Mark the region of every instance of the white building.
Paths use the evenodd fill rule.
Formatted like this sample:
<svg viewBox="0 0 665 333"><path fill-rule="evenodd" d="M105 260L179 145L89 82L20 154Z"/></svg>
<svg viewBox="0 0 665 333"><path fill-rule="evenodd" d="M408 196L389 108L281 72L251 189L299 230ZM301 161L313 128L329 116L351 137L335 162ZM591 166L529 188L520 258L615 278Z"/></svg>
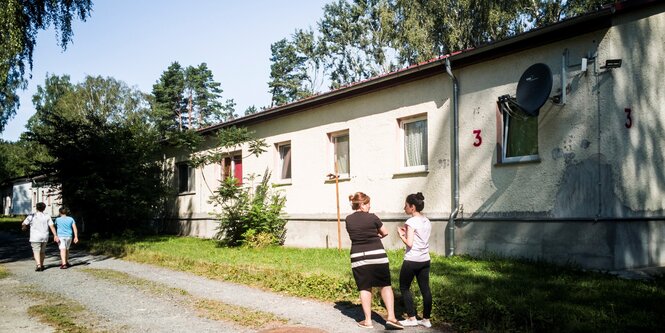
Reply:
<svg viewBox="0 0 665 333"><path fill-rule="evenodd" d="M424 212L433 221L435 231L430 242L438 254L476 254L486 252L564 262L574 262L588 268L615 269L665 264L665 89L661 79L665 76L665 3L657 1L629 1L473 50L460 52L310 98L200 130L204 137L226 126L245 126L270 145L270 150L258 157L249 157L246 148L230 155L226 162L237 175L260 174L269 166L273 180L286 195L288 220L286 245L306 247L336 247L338 239L335 183L326 177L333 172L335 158L340 166L340 197L343 217L351 212L346 197L359 190L372 198L372 211L385 221L393 234L383 243L390 247L401 247L395 228L407 218L402 211L405 195L421 191L427 200ZM182 186L175 205L181 233L203 237L213 236L216 223L209 214L214 209L207 201L222 175L222 164L189 171L183 163L189 156L171 152L167 155ZM537 116L527 117L507 113L498 102L502 95L516 96L519 80L527 69L538 62L551 70L552 85ZM342 224L342 246L349 247L348 237ZM445 68L449 60L452 76Z"/></svg>
<svg viewBox="0 0 665 333"><path fill-rule="evenodd" d="M60 193L58 187L42 183L45 177L41 176L35 177L21 177L8 180L3 187L2 194L1 211L3 215L27 215L36 211L36 204L43 201L46 205L45 212L53 216L57 216L61 203Z"/></svg>

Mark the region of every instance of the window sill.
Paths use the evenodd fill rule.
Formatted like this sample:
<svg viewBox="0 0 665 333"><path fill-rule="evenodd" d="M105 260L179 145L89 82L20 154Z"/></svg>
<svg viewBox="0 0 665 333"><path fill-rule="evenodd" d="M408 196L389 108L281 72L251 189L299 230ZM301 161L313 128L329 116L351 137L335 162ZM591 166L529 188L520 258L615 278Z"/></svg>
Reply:
<svg viewBox="0 0 665 333"><path fill-rule="evenodd" d="M541 160L539 156L530 156L524 158L507 160L503 160L495 163L494 165L498 167L505 166L513 165L528 164L536 164L541 162Z"/></svg>
<svg viewBox="0 0 665 333"><path fill-rule="evenodd" d="M426 169L421 169L423 170L401 170L393 174L393 179L400 178L416 177L427 176L430 170Z"/></svg>
<svg viewBox="0 0 665 333"><path fill-rule="evenodd" d="M292 180L290 179L283 179L276 181L274 184L274 186L278 187L283 186L288 186L292 185Z"/></svg>
<svg viewBox="0 0 665 333"><path fill-rule="evenodd" d="M182 192L178 193L178 196L184 196L195 195L196 193L197 192L193 192L189 191L191 192Z"/></svg>

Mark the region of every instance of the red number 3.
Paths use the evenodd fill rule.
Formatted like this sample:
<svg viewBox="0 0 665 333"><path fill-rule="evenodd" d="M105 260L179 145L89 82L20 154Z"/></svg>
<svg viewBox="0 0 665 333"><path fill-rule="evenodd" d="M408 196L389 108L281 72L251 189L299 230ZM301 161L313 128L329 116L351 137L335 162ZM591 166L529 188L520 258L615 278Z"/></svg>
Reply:
<svg viewBox="0 0 665 333"><path fill-rule="evenodd" d="M481 130L479 129L475 129L477 130L473 130L473 132L475 135L475 140L473 144L473 146L478 147L482 144Z"/></svg>
<svg viewBox="0 0 665 333"><path fill-rule="evenodd" d="M626 119L625 127L627 128L631 128L632 126L632 122L631 111L633 111L629 108L625 108L624 112L626 113L627 121Z"/></svg>

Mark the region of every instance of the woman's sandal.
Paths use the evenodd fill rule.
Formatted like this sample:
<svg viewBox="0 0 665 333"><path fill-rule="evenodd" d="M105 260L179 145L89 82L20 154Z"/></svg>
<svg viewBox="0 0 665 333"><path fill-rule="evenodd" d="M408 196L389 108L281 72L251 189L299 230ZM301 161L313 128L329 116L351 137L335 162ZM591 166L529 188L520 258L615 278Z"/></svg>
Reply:
<svg viewBox="0 0 665 333"><path fill-rule="evenodd" d="M359 327L365 328L368 329L373 329L373 325L369 325L365 324L365 322L363 321L361 321L357 323Z"/></svg>
<svg viewBox="0 0 665 333"><path fill-rule="evenodd" d="M386 326L387 326L394 329L404 329L403 325L402 325L397 321L392 321L386 320Z"/></svg>

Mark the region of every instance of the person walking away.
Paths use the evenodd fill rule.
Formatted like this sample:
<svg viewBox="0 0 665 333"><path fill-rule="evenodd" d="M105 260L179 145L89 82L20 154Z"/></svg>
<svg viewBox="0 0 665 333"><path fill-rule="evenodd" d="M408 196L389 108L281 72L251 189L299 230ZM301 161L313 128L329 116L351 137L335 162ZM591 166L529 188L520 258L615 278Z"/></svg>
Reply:
<svg viewBox="0 0 665 333"><path fill-rule="evenodd" d="M59 245L61 260L61 264L60 269L66 269L72 266L71 265L68 260L69 256L69 250L71 243L78 243L78 233L75 221L71 216L67 216L67 210L64 206L59 209L60 216L54 220L57 231L57 235L55 236L55 240Z"/></svg>
<svg viewBox="0 0 665 333"><path fill-rule="evenodd" d="M30 227L30 234L29 241L31 244L36 265L35 271L40 272L44 270L44 265L46 245L49 238L49 227L55 238L55 231L53 227L53 222L51 216L43 212L47 206L42 202L36 203L36 212L27 216L22 223L22 230L26 230Z"/></svg>
<svg viewBox="0 0 665 333"><path fill-rule="evenodd" d="M432 306L432 298L429 281L430 265L429 242L432 226L428 218L424 216L421 212L424 208L424 195L420 192L413 194L409 194L406 198L404 208L405 213L411 216L406 222L398 231L400 238L406 246L403 264L401 268L399 282L408 318L399 322L404 326L416 326L421 325L429 328L431 325L430 319ZM413 297L410 287L415 277L423 298L423 315L422 320L417 320Z"/></svg>
<svg viewBox="0 0 665 333"><path fill-rule="evenodd" d="M389 266L389 261L381 240L388 235L387 229L376 215L369 213L370 207L370 197L360 191L348 197L354 212L345 218L346 228L352 243L350 252L351 266L355 282L360 293L361 304L365 319L357 323L359 327L373 329L371 317L372 287L381 287L381 295L387 311L386 326L395 329L402 329L403 327L397 320L394 313L394 295L391 285L391 280Z"/></svg>

